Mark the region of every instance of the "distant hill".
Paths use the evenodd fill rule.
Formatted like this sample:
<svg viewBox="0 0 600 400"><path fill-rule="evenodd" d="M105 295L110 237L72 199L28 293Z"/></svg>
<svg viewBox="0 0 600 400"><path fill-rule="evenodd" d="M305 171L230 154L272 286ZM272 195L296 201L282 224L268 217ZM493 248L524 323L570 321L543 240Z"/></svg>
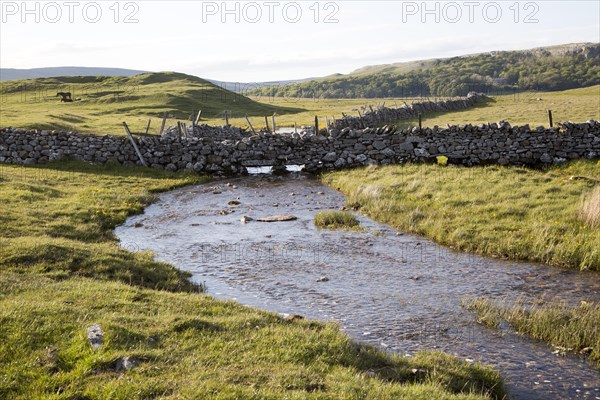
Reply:
<svg viewBox="0 0 600 400"><path fill-rule="evenodd" d="M520 90L553 91L592 86L600 83L600 43L576 43L517 51L503 51L484 53L441 59L433 59L363 67L346 75L338 74L299 83L294 83L279 87L266 87L253 90L246 94L268 96L343 98L367 98L433 96L452 96L465 95L470 91L493 93Z"/></svg>
<svg viewBox="0 0 600 400"><path fill-rule="evenodd" d="M222 88L238 93L245 93L256 88L263 87L281 86L290 84L295 83L303 82L312 80L317 78L303 78L305 79L286 80L278 81L256 82L240 82L222 81L210 79L206 79L210 82Z"/></svg>
<svg viewBox="0 0 600 400"><path fill-rule="evenodd" d="M59 77L68 76L131 76L147 72L149 71L114 68L88 67L64 66L66 67L54 67L23 69L0 68L0 81L4 81L22 79Z"/></svg>

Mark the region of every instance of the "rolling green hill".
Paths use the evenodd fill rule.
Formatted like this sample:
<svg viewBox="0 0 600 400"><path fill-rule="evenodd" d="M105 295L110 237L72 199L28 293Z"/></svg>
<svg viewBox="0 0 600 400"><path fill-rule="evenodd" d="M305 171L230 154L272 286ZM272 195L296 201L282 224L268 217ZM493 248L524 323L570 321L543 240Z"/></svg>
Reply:
<svg viewBox="0 0 600 400"><path fill-rule="evenodd" d="M465 95L470 91L477 91L487 93L508 93L516 91L553 91L592 86L600 83L600 43L580 43L517 51L506 51L485 53L444 59L435 59L365 67L346 75L337 74L315 80L276 87L260 88L252 90L248 93L254 95L284 97L359 98L411 97L416 96L454 96Z"/></svg>
<svg viewBox="0 0 600 400"><path fill-rule="evenodd" d="M198 77L174 72L146 73L128 77L86 76L29 79L0 82L0 127L13 126L46 129L56 129L75 130L92 133L122 133L121 122L125 121L138 131L144 131L149 118L153 119L152 132L156 133L164 112L168 113L170 118L181 119L188 119L193 110L202 110L202 118L214 119L224 116L224 110L228 110L231 114L257 116L292 113L304 110L290 107L281 107L260 103L243 96L224 89ZM79 99L71 103L63 103L56 96L57 92L71 92L73 97Z"/></svg>

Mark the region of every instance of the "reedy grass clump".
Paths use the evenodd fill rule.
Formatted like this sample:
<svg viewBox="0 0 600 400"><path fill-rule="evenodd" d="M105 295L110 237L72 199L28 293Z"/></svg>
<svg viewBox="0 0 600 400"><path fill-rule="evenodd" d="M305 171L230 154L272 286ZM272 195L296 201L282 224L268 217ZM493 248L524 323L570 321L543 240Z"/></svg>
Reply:
<svg viewBox="0 0 600 400"><path fill-rule="evenodd" d="M588 355L596 367L600 369L600 303L594 302L582 302L573 308L563 302L537 303L518 301L514 304L509 304L499 301L492 301L486 298L464 299L463 306L478 315L478 321L490 327L497 328L501 320L505 320L513 326L517 332L525 334L548 343L556 347L561 351L579 352Z"/></svg>
<svg viewBox="0 0 600 400"><path fill-rule="evenodd" d="M315 226L326 229L357 229L360 223L358 219L350 212L344 211L335 211L324 211L317 213L314 219Z"/></svg>
<svg viewBox="0 0 600 400"><path fill-rule="evenodd" d="M188 276L168 264L156 262L150 253L127 251L119 247L111 230L131 214L141 212L157 192L202 182L204 178L138 168L103 167L71 162L38 167L0 166L0 384L0 399L65 399L232 398L245 399L268 398L312 399L323 398L402 398L479 399L504 397L502 381L497 372L481 365L471 365L444 354L423 352L410 359L389 356L371 347L355 344L334 325L305 320L288 321L274 314L219 300L197 293L201 288L190 283ZM104 344L95 352L86 339L86 327L98 323L105 334ZM135 361L135 367L126 371L116 371L116 361L126 356Z"/></svg>
<svg viewBox="0 0 600 400"><path fill-rule="evenodd" d="M513 167L490 166L469 168L423 164L408 164L396 166L374 167L328 173L323 176L323 182L334 188L338 188L347 195L347 204L360 207L360 211L376 220L393 226L398 229L426 236L444 245L460 250L496 257L537 261L567 268L600 271L600 230L582 223L579 216L580 199L600 178L600 169L594 160L582 160L541 170ZM590 179L570 180L572 175L586 177Z"/></svg>
<svg viewBox="0 0 600 400"><path fill-rule="evenodd" d="M592 228L596 228L600 227L600 186L596 186L588 196L583 197L580 208L579 213L580 219L588 226Z"/></svg>

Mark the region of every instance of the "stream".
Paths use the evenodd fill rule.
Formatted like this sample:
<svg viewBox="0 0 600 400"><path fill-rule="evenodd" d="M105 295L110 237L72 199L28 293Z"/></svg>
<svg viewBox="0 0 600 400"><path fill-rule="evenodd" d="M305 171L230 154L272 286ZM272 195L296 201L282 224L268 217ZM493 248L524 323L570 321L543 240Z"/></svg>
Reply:
<svg viewBox="0 0 600 400"><path fill-rule="evenodd" d="M502 324L499 329L490 329L477 323L474 315L460 307L464 297L483 296L493 299L559 299L571 303L600 300L600 274L561 270L543 265L494 259L453 251L422 237L406 234L357 214L362 227L360 231L330 231L316 229L312 220L318 211L338 209L345 203L343 195L324 186L317 180L300 174L284 177L262 175L211 182L207 184L179 189L164 194L141 215L133 216L115 231L123 247L133 251L150 250L161 260L193 274L193 281L206 284L208 293L218 298L233 299L243 304L285 314L299 314L309 318L337 322L348 335L359 341L369 343L382 350L409 356L419 350L441 350L469 361L480 361L501 370L513 399L600 399L600 373L582 357L575 355L560 356L548 345L517 334L508 326ZM242 216L254 218L288 213L297 217L294 221L265 223L253 220L241 223Z"/></svg>

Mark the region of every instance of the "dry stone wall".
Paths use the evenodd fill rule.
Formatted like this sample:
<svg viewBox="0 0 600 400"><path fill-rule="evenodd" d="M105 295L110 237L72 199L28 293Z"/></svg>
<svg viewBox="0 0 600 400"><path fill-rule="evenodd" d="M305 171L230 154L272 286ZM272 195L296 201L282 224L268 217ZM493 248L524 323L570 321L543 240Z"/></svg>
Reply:
<svg viewBox="0 0 600 400"><path fill-rule="evenodd" d="M344 116L344 118L336 120L332 125L336 129L350 128L355 129L362 129L380 125L386 123L409 119L417 118L419 114L425 115L426 113L439 112L446 112L462 110L475 106L477 102L487 98L486 94L471 92L465 97L459 97L446 100L416 102L409 105L405 103L399 107L394 108L384 107L373 108L358 116Z"/></svg>
<svg viewBox="0 0 600 400"><path fill-rule="evenodd" d="M584 123L565 123L556 128L513 126L506 122L476 125L463 125L446 128L426 128L421 131L417 128L397 131L394 127L331 130L328 135L302 134L275 135L268 133L249 135L220 133L216 137L188 138L164 137L142 137L137 139L140 150L149 166L173 171L184 170L213 174L244 174L247 167L272 166L282 170L287 165L305 165L305 171L315 172L374 164L383 165L410 162L434 162L436 156L447 156L450 163L464 165L492 164L535 165L550 164L575 159L600 157L600 122L588 121ZM87 135L69 132L47 131L4 128L0 130L0 163L25 164L41 164L54 160L68 158L102 164L110 161L125 165L141 164L127 137Z"/></svg>

